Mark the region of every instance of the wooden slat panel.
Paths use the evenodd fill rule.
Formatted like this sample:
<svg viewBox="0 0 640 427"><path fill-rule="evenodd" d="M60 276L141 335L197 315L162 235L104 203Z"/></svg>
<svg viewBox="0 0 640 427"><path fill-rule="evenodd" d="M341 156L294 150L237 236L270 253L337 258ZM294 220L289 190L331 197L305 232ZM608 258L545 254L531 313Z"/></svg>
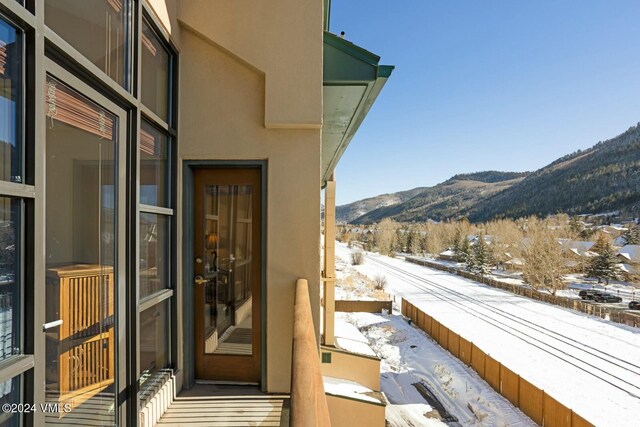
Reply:
<svg viewBox="0 0 640 427"><path fill-rule="evenodd" d="M485 366L485 362L486 354L480 349L476 346L472 344L471 359L471 365L474 370L482 377L484 377Z"/></svg>
<svg viewBox="0 0 640 427"><path fill-rule="evenodd" d="M520 409L535 422L539 425L542 425L543 421L543 413L542 409L543 401L543 391L527 381L521 378L520 377L519 392Z"/></svg>
<svg viewBox="0 0 640 427"><path fill-rule="evenodd" d="M500 388L500 363L491 357L487 355L485 359L485 371L484 378L491 387L495 390L499 392Z"/></svg>
<svg viewBox="0 0 640 427"><path fill-rule="evenodd" d="M550 396L544 393L543 411L543 418L544 420L543 425L546 427L572 427L571 419L572 415L572 411Z"/></svg>
<svg viewBox="0 0 640 427"><path fill-rule="evenodd" d="M515 406L518 407L519 405L519 375L507 368L503 364L500 367L500 393Z"/></svg>
<svg viewBox="0 0 640 427"><path fill-rule="evenodd" d="M472 343L464 338L460 336L459 352L460 358L466 365L471 366L471 355Z"/></svg>
<svg viewBox="0 0 640 427"><path fill-rule="evenodd" d="M450 330L449 329L447 348L451 354L458 358L459 358L460 344L460 336L452 331Z"/></svg>

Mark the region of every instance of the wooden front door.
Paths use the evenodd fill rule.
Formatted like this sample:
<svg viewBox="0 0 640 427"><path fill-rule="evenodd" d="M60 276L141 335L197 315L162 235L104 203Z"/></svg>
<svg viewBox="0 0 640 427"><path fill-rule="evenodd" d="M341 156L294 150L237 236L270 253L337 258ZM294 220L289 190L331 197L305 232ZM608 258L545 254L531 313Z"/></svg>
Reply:
<svg viewBox="0 0 640 427"><path fill-rule="evenodd" d="M259 169L196 169L194 183L194 303L195 373L196 379L248 382L256 383L260 381L261 323L260 303L261 299L261 175Z"/></svg>

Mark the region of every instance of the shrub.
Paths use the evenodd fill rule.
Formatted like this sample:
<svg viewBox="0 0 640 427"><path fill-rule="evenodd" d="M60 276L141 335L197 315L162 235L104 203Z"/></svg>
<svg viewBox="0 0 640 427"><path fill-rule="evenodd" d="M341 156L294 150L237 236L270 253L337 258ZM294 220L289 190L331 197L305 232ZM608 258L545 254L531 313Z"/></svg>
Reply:
<svg viewBox="0 0 640 427"><path fill-rule="evenodd" d="M359 265L363 264L364 260L364 256L362 252L353 252L351 255L352 266L353 265Z"/></svg>
<svg viewBox="0 0 640 427"><path fill-rule="evenodd" d="M387 285L387 278L383 275L379 274L375 276L373 280L374 284L374 288L377 290L381 290L381 291L385 289Z"/></svg>

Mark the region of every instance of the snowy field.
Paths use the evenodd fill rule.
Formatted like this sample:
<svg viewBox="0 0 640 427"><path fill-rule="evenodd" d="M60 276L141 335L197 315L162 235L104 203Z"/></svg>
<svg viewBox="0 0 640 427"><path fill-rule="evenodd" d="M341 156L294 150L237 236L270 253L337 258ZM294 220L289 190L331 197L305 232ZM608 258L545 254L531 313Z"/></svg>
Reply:
<svg viewBox="0 0 640 427"><path fill-rule="evenodd" d="M342 319L357 326L368 340L374 351L381 359L381 387L390 402L386 409L386 419L391 427L425 426L458 426L517 427L533 426L537 425L496 392L474 372L443 349L421 331L409 325L398 313L390 315L363 313L336 313L337 319ZM457 423L446 422L441 421L431 405L426 401L413 384L425 383L452 416L457 418Z"/></svg>
<svg viewBox="0 0 640 427"><path fill-rule="evenodd" d="M367 254L364 264L354 267L361 273L372 278L380 274L386 275L388 282L387 292L405 298L449 328L474 343L488 354L597 426L637 426L640 412L640 330L514 295L447 273L375 254ZM345 260L350 258L350 250L343 244L336 244L337 255Z"/></svg>
<svg viewBox="0 0 640 427"><path fill-rule="evenodd" d="M451 426L522 427L537 425L496 392L471 369L451 355L423 332L412 326L401 315L395 307L393 314L347 313L336 313L336 341L339 347L358 354L373 355L381 358L381 388L390 402L386 409L386 418L389 426L394 427L426 426ZM344 258L336 257L338 280L336 291L337 299L388 299L388 295L374 289L372 280L360 273ZM425 384L447 412L459 421L440 420L441 413L419 393L414 384Z"/></svg>
<svg viewBox="0 0 640 427"><path fill-rule="evenodd" d="M619 296L623 299L623 303L605 304L608 306L620 309L627 309L628 302L640 299L640 288L628 282L612 280L608 286L603 283L598 283L597 279L584 277L584 274L572 273L563 275L567 289L557 291L558 296L576 299L582 299L579 295L579 291L585 289L593 289L613 294ZM528 286L522 278L522 273L515 271L509 271L493 269L487 277L504 283L513 284L520 286ZM427 260L431 262L454 268L465 270L464 264L455 262L442 260L432 257L422 258L417 256L406 254L400 254L403 256ZM541 293L546 291L542 288Z"/></svg>

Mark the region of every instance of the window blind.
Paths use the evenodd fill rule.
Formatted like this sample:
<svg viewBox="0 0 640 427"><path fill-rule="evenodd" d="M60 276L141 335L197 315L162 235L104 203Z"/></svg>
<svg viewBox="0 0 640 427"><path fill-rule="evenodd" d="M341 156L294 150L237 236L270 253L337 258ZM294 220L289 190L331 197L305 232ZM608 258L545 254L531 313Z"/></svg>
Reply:
<svg viewBox="0 0 640 427"><path fill-rule="evenodd" d="M114 124L114 118L112 114L100 108L64 86L55 80L48 80L46 86L46 92L45 97L47 105L47 111L46 115L53 120L57 120L72 126L86 131L108 140L113 140Z"/></svg>

